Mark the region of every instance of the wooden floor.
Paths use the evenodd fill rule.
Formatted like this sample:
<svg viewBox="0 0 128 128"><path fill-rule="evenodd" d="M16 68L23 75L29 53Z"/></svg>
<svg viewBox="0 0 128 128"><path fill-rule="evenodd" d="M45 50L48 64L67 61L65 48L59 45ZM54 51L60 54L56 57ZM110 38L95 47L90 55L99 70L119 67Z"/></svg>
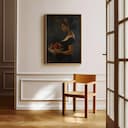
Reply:
<svg viewBox="0 0 128 128"><path fill-rule="evenodd" d="M76 111L78 112L74 113L71 111L66 111L66 115L64 116L63 117L61 111L23 111L5 110L0 110L0 128L105 128L105 111L97 111L96 114L94 114L90 112L87 119L85 119L83 113Z"/></svg>

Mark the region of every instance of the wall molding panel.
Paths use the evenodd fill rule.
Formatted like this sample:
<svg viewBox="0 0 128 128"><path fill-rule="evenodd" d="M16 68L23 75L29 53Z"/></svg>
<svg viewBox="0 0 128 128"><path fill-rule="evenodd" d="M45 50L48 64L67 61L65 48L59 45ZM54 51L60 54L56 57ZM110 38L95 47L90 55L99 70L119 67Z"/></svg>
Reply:
<svg viewBox="0 0 128 128"><path fill-rule="evenodd" d="M62 82L66 80L71 80L73 76L72 74L18 74L17 77L16 99L16 109L19 110L39 110L37 109L44 110L61 110L62 106L61 107L62 101ZM104 92L106 86L105 85L105 75L100 75L97 75L97 109L105 109L106 106L105 103L106 98ZM67 109L71 109L72 107L72 103L70 98L68 99L67 100ZM81 99L77 101L78 103L77 107L79 108L77 109L82 109L83 103L83 102ZM89 108L91 108L92 99L89 99ZM104 91L100 93L101 90L103 90Z"/></svg>
<svg viewBox="0 0 128 128"><path fill-rule="evenodd" d="M3 45L3 49L2 52L3 50L2 59L3 63L14 63L15 61L13 55L14 53L11 52L12 56L11 54L11 58L10 58L10 54L6 53L6 50L9 50L6 48L11 48L8 46L9 47L5 46L8 45L5 43L9 42L10 44L14 44L13 42L15 41L13 36L15 35L14 29L14 25L11 25L10 26L9 22L12 22L14 24L13 22L14 22L13 18L15 13L15 8L12 6L16 6L12 4L15 4L11 1L9 4L9 1L3 0L3 43L2 47ZM13 8L11 8L5 7L10 4L10 3L12 3L11 6ZM6 18L10 17L8 16L10 15L13 17L9 20L7 19L6 21ZM7 26L7 29L6 26L7 25L9 24L9 26ZM9 57L10 59L6 58ZM12 49L14 50L13 47ZM12 32L12 36L11 34Z"/></svg>
<svg viewBox="0 0 128 128"><path fill-rule="evenodd" d="M6 62L5 57L5 0L1 1L3 2L3 47L2 51L3 49L3 53L2 56L3 54L2 60L3 58L3 62Z"/></svg>
<svg viewBox="0 0 128 128"><path fill-rule="evenodd" d="M12 71L3 71L3 85L2 83L3 90L13 90L14 89L13 84L13 83L8 84L8 82L6 85L6 82L10 79L11 82L13 82L14 76L13 78L14 72ZM5 86L8 85L9 85L9 87ZM13 87L10 86L11 84L12 86ZM8 76L7 77L7 75L8 75ZM10 77L10 78L9 79L9 77Z"/></svg>
<svg viewBox="0 0 128 128"><path fill-rule="evenodd" d="M19 95L20 93L20 101L26 101L31 102L35 101L33 102L38 101L57 101L61 100L61 95L58 93L59 94L54 97L54 96L53 94L51 98L51 94L51 93L56 94L56 88L60 93L61 91L61 86L63 81L61 80L53 80L55 79L51 80L53 79L48 80L44 79L21 79L20 82ZM38 96L35 96L35 97L32 95L26 95L28 90L30 89L33 88L33 90L32 94L36 92L33 91L36 91ZM50 90L54 91L55 92L50 92ZM49 93L47 94L48 90L50 93L50 95ZM49 94L49 98L48 96L46 96Z"/></svg>

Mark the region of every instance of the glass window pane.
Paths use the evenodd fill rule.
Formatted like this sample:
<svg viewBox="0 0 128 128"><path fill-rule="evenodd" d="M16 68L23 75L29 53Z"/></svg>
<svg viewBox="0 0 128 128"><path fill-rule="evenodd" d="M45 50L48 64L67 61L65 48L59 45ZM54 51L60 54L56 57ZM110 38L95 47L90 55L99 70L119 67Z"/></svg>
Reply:
<svg viewBox="0 0 128 128"><path fill-rule="evenodd" d="M124 62L120 62L119 65L119 77L118 75L119 81L119 92L118 92L120 95L124 96Z"/></svg>
<svg viewBox="0 0 128 128"><path fill-rule="evenodd" d="M107 60L109 60L110 52L110 47L109 49L110 45L109 47L110 41L110 37L109 36L111 35L107 35Z"/></svg>
<svg viewBox="0 0 128 128"><path fill-rule="evenodd" d="M109 89L114 90L114 64L109 64L108 67L108 81L107 85L108 83L108 88L111 88Z"/></svg>
<svg viewBox="0 0 128 128"><path fill-rule="evenodd" d="M109 63L107 66L107 88L110 88L109 83L110 79L109 81Z"/></svg>
<svg viewBox="0 0 128 128"><path fill-rule="evenodd" d="M128 60L128 21L126 21L125 26L125 56ZM128 7L127 6L127 8L128 8ZM128 1L128 0L127 0L127 1Z"/></svg>
<svg viewBox="0 0 128 128"><path fill-rule="evenodd" d="M114 61L114 34L111 34L110 37L110 41L109 44L110 42L109 47L110 45L109 49L110 53L109 59L110 61Z"/></svg>
<svg viewBox="0 0 128 128"><path fill-rule="evenodd" d="M119 27L119 48L118 46L119 54L119 58L124 58L124 24L120 24Z"/></svg>
<svg viewBox="0 0 128 128"><path fill-rule="evenodd" d="M125 17L128 17L128 0L125 0Z"/></svg>
<svg viewBox="0 0 128 128"><path fill-rule="evenodd" d="M108 40L107 41L107 60L110 61L114 61L114 34L111 34L107 36Z"/></svg>
<svg viewBox="0 0 128 128"><path fill-rule="evenodd" d="M107 9L107 32L111 31L110 30L109 28L110 22L109 23L110 20L109 18L110 16L109 10L110 12L109 8L110 9L108 4Z"/></svg>
<svg viewBox="0 0 128 128"><path fill-rule="evenodd" d="M110 88L110 84L109 86L110 82L109 84L110 79L108 78L110 78L109 73L110 75L109 70L110 70L109 67L110 64L107 64L107 88Z"/></svg>
<svg viewBox="0 0 128 128"><path fill-rule="evenodd" d="M114 34L111 34L107 36L108 40L107 38L107 60L110 61L114 61Z"/></svg>
<svg viewBox="0 0 128 128"><path fill-rule="evenodd" d="M124 115L125 117L124 112L124 99L120 98L119 99L119 111L118 109L119 117L119 126L120 128L124 128Z"/></svg>
<svg viewBox="0 0 128 128"><path fill-rule="evenodd" d="M112 0L110 3L110 10L109 15L110 13L109 17L110 15L109 19L110 17L110 31L113 31L114 29L114 0Z"/></svg>
<svg viewBox="0 0 128 128"><path fill-rule="evenodd" d="M126 62L125 77L125 98L128 99L128 62Z"/></svg>
<svg viewBox="0 0 128 128"><path fill-rule="evenodd" d="M110 97L109 99L110 95L109 91L107 91L107 115L111 116L110 115L110 106L109 108L110 104Z"/></svg>
<svg viewBox="0 0 128 128"><path fill-rule="evenodd" d="M110 97L110 102L109 106L110 110L110 117L113 121L114 119L114 93L110 92L110 93L109 97L110 95L109 99Z"/></svg>
<svg viewBox="0 0 128 128"><path fill-rule="evenodd" d="M122 20L124 17L124 0L119 0L119 5L118 3L119 7L119 20Z"/></svg>
<svg viewBox="0 0 128 128"><path fill-rule="evenodd" d="M125 128L128 128L128 102L126 100L125 105Z"/></svg>

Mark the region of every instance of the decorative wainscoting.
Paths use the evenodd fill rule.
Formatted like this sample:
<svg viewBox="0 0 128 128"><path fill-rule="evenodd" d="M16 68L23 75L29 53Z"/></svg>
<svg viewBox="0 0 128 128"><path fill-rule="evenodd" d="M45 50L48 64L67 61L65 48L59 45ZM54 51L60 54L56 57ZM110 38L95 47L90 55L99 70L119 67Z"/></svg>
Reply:
<svg viewBox="0 0 128 128"><path fill-rule="evenodd" d="M72 74L17 74L17 78L16 97L16 109L19 110L57 110L62 109L62 82L66 80L71 80L72 78ZM105 88L106 90L106 84L105 75L103 74L97 74L97 109L105 109L106 105L105 106L106 96L105 92L106 94ZM78 109L82 109L83 108L83 104L82 99L78 99L77 102L77 107ZM67 109L71 109L72 108L71 99L70 97L67 101ZM89 107L91 110L91 105L92 99L90 99L89 102Z"/></svg>
<svg viewBox="0 0 128 128"><path fill-rule="evenodd" d="M14 95L14 79L15 61L15 55L16 37L16 7L16 0L0 0L0 96L5 96L5 97L9 96L9 97Z"/></svg>

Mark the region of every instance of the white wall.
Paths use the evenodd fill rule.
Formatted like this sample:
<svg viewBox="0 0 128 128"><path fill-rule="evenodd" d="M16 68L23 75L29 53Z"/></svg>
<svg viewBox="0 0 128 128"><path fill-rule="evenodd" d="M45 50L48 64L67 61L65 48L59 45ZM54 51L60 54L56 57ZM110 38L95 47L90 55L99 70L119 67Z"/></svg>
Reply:
<svg viewBox="0 0 128 128"><path fill-rule="evenodd" d="M95 0L97 1L91 0L63 0L65 1L59 0L18 0L18 16L17 20L18 22L17 29L18 27L17 38L17 94L17 101L16 99L17 108L23 108L27 107L28 110L27 102L22 102L22 100L18 99L20 96L22 99L22 95L26 95L27 92L24 92L29 85L31 85L31 89L35 89L35 92L31 90L28 93L37 93L37 90L42 86L43 88L46 87L46 92L49 93L47 88L49 84L42 84L45 83L39 80L46 79L51 80L55 74L58 78L61 74L61 79L70 79L72 78L71 74L76 73L93 73L97 74L98 78L103 78L98 80L100 83L98 88L105 91L105 57L101 54L105 53L105 0ZM81 14L82 16L82 64L44 64L44 50L43 52L44 46L44 15L47 14ZM99 95L99 99L105 100L105 92L100 94ZM28 82L26 86L25 82L21 82L22 80L27 78ZM37 81L41 82L43 83L37 87ZM49 90L53 93L55 89L54 87ZM28 97L32 100L32 95ZM59 86L56 90L60 91ZM23 88L22 93L19 90ZM61 97L61 95L58 94L58 97ZM54 78L55 82L57 78ZM35 79L36 82L33 80L30 79ZM50 82L50 88L52 85ZM41 102L42 105L45 102ZM41 99L36 99L37 101ZM51 100L55 100L54 98ZM31 103L32 101L28 102ZM21 87L24 86L24 88Z"/></svg>

